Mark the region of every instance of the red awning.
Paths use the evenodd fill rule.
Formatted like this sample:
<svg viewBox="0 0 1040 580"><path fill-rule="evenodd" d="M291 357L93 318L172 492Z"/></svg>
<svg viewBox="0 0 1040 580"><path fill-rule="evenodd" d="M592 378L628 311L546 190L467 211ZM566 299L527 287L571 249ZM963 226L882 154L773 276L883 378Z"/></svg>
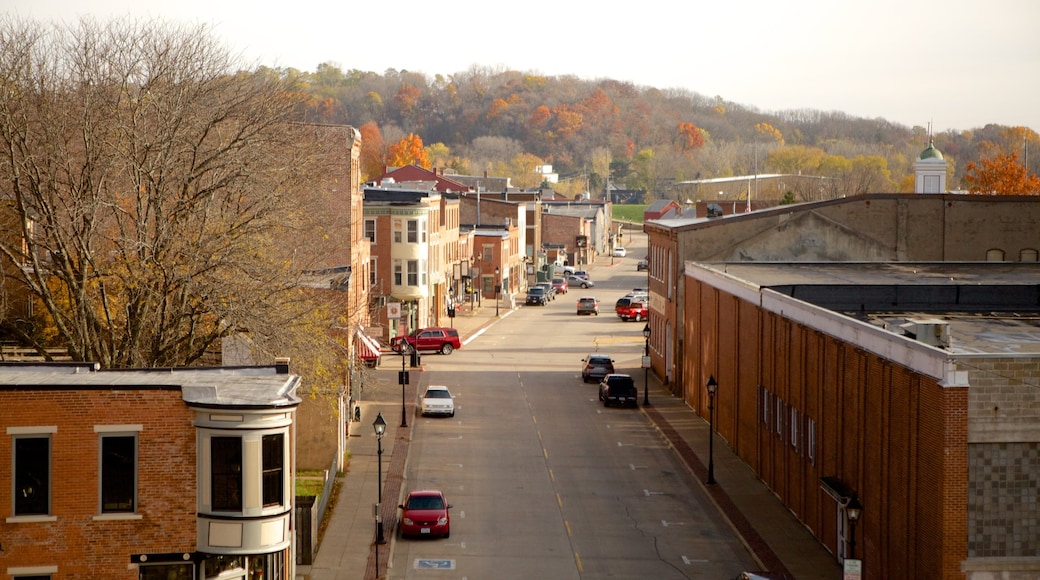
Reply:
<svg viewBox="0 0 1040 580"><path fill-rule="evenodd" d="M380 358L381 354L381 349L378 342L374 339L359 331L356 335L357 339L356 343L358 356L363 360L376 360Z"/></svg>

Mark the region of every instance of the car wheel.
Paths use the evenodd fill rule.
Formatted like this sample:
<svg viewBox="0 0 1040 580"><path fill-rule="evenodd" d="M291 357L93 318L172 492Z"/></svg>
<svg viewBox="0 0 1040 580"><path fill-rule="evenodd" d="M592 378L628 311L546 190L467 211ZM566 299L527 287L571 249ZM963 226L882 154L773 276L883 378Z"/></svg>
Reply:
<svg viewBox="0 0 1040 580"><path fill-rule="evenodd" d="M453 351L454 349L452 345L448 343L446 343L441 346L440 351L443 355L450 355Z"/></svg>
<svg viewBox="0 0 1040 580"><path fill-rule="evenodd" d="M454 417L455 415L454 409L450 414L450 417Z"/></svg>
<svg viewBox="0 0 1040 580"><path fill-rule="evenodd" d="M450 538L450 530L448 531L446 531L443 537L447 539L448 538Z"/></svg>

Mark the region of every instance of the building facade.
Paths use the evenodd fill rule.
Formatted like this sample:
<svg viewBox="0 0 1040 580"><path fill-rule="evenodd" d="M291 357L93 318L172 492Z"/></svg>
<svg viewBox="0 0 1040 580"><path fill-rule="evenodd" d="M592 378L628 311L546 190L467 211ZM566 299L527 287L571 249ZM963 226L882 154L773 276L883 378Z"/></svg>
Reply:
<svg viewBox="0 0 1040 580"><path fill-rule="evenodd" d="M299 377L289 374L287 366L125 371L105 371L92 364L11 363L0 368L0 420L6 431L0 446L0 464L12 466L0 474L0 505L5 513L0 529L0 578L192 579L216 576L243 580L294 578L293 532L295 418Z"/></svg>

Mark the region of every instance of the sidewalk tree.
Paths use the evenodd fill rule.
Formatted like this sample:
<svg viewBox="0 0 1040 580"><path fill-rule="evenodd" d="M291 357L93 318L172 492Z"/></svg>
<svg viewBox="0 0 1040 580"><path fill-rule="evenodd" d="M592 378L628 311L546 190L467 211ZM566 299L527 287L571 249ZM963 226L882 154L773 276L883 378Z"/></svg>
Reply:
<svg viewBox="0 0 1040 580"><path fill-rule="evenodd" d="M183 27L162 22L112 21L100 24L90 19L52 26L0 16L0 181L2 222L19 228L0 235L0 259L8 276L3 291L21 287L36 304L32 318L4 317L1 334L43 352L47 346L65 346L75 360L96 361L106 367L185 366L205 360L224 337L245 334L264 362L292 351L313 332L315 306L300 281L326 242L318 197L302 198L294 193L310 190L323 158L311 132L289 122L304 96L295 86L269 71L246 72L210 35L207 26Z"/></svg>

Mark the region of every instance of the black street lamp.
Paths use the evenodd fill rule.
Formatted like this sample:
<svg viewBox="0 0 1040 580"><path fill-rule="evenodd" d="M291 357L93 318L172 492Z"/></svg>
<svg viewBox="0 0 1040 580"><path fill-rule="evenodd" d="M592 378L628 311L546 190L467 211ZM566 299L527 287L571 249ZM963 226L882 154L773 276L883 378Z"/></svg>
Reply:
<svg viewBox="0 0 1040 580"><path fill-rule="evenodd" d="M410 354L413 349L410 344L406 340L402 340L400 344L400 349L402 365L399 375L399 383L401 387L401 399L402 403L401 410L401 427L407 427L406 410L406 402L405 387L409 382L409 373L406 369L406 356Z"/></svg>
<svg viewBox="0 0 1040 580"><path fill-rule="evenodd" d="M386 423L379 412L373 423L373 427L377 438L378 473L377 474L378 498L376 510L376 531L377 535L376 544L385 544L385 539L381 514L382 492L382 482L381 478L382 474L381 458L383 453L381 441L386 428ZM378 555L377 557L377 569L378 567Z"/></svg>
<svg viewBox="0 0 1040 580"><path fill-rule="evenodd" d="M713 375L710 375L707 385L709 400L709 421L710 425L709 440L709 459L707 484L715 484L714 474L713 451L714 429L714 399L718 385Z"/></svg>
<svg viewBox="0 0 1040 580"><path fill-rule="evenodd" d="M500 316L499 315L499 305L500 299L499 295L501 290L501 286L500 271L499 267L495 267L495 278L496 284L495 288L496 310L496 317Z"/></svg>
<svg viewBox="0 0 1040 580"><path fill-rule="evenodd" d="M858 498L858 494L854 494L845 508L849 524L849 559L855 559L855 526L862 512L862 506Z"/></svg>
<svg viewBox="0 0 1040 580"><path fill-rule="evenodd" d="M649 358L650 354L649 349L649 339L651 335L651 328L647 322L643 330L643 335L645 339L644 362L643 360L644 374L644 399L643 404L648 405L650 404L648 396L648 372L650 364Z"/></svg>

